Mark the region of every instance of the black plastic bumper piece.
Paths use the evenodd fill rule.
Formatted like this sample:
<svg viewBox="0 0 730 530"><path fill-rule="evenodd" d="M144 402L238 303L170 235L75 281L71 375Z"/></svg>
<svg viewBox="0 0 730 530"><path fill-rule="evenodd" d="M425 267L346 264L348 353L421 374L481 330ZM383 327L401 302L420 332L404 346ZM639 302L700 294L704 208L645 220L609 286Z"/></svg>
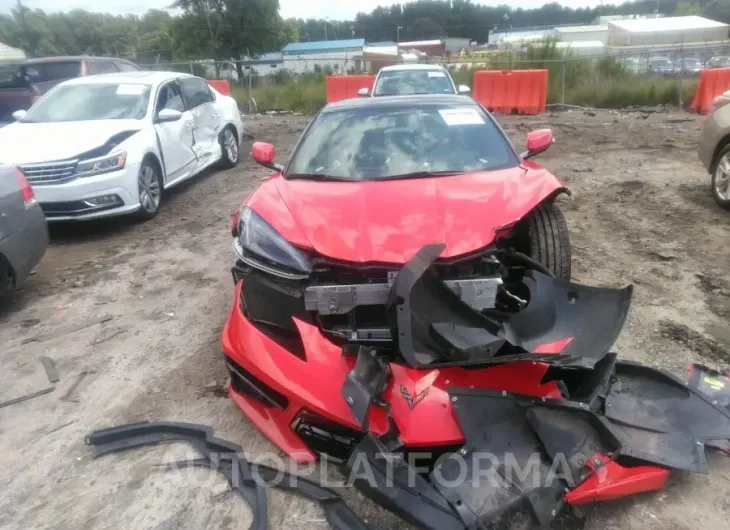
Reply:
<svg viewBox="0 0 730 530"><path fill-rule="evenodd" d="M443 250L443 244L425 246L400 270L392 286L388 309L392 335L396 337L400 352L407 363L414 367L487 364L532 360L568 367L591 368L609 352L623 327L631 303L632 287L617 289L590 287L554 278L536 271L527 271L522 281L530 293L528 306L515 314L487 315L474 309L464 302L435 275L431 266ZM529 353L565 339L570 339L561 351L543 351L539 354ZM512 348L503 348L506 342Z"/></svg>
<svg viewBox="0 0 730 530"><path fill-rule="evenodd" d="M561 509L567 484L557 471L552 469L552 462L544 457L541 442L529 425L527 414L533 402L506 393L468 389L449 389L451 400L467 443L461 450L442 461L432 474L432 479L436 487L457 511L467 528L484 528L519 521L524 524L548 526Z"/></svg>
<svg viewBox="0 0 730 530"><path fill-rule="evenodd" d="M464 525L457 514L442 495L425 479L397 455L388 451L372 435L367 434L355 449L345 466L347 476L354 478L353 483L363 494L407 522L425 530L464 530Z"/></svg>
<svg viewBox="0 0 730 530"><path fill-rule="evenodd" d="M115 452L146 446L157 445L161 443L182 441L190 444L201 453L215 469L222 471L220 464L222 457L235 463L235 476L231 473L228 478L231 485L248 503L253 513L253 520L249 530L266 530L268 517L265 489L254 480L249 463L245 458L241 447L235 444L214 437L211 427L193 424L169 422L143 422L96 431L86 436L85 443L92 447L92 454L94 458Z"/></svg>
<svg viewBox="0 0 730 530"><path fill-rule="evenodd" d="M339 495L334 491L308 479L290 474L280 470L256 463L252 469L254 474L269 487L273 486L302 496L312 501L319 503L323 509L327 520L333 530L368 530L368 526L347 506ZM170 463L164 466L169 469L179 469L187 467L197 467L218 469L231 481L234 475L234 461L225 455L217 466L205 459L200 459Z"/></svg>
<svg viewBox="0 0 730 530"><path fill-rule="evenodd" d="M475 357L487 359L494 354L491 344L500 339L496 335L500 328L499 324L487 318L464 302L434 274L430 267L446 247L442 243L423 246L412 259L399 271L393 284L387 308L393 336L397 338L400 351L407 363L413 366L425 366L437 363L468 361ZM433 326L444 323L452 325L452 329ZM472 340L464 345L465 335ZM483 329L488 333L480 333Z"/></svg>
<svg viewBox="0 0 730 530"><path fill-rule="evenodd" d="M708 472L704 444L730 439L730 411L718 401L696 390L692 386L665 372L635 363L625 361L616 363L615 380L611 385L605 400L605 415L622 435L623 454L668 467L697 472Z"/></svg>
<svg viewBox="0 0 730 530"><path fill-rule="evenodd" d="M728 372L722 373L700 364L693 364L688 381L689 388L705 395L716 404L730 412L730 376ZM724 452L730 455L730 440L718 440L706 443L708 445Z"/></svg>
<svg viewBox="0 0 730 530"><path fill-rule="evenodd" d="M631 285L621 289L590 287L550 277L530 270L523 280L530 292L530 299L526 308L510 317L506 324L508 341L529 351L534 351L537 347L567 338L573 338L560 352L544 352L557 353L576 359L573 365L591 367L608 353L621 332L629 310L633 289Z"/></svg>

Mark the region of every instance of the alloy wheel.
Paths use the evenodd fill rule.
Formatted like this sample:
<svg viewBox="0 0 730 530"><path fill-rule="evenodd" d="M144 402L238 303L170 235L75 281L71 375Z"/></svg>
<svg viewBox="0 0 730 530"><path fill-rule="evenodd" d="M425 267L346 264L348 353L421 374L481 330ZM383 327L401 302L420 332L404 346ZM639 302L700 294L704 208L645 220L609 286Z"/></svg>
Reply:
<svg viewBox="0 0 730 530"><path fill-rule="evenodd" d="M161 196L161 191L158 177L155 171L152 167L146 165L141 168L139 178L139 192L140 202L145 211L152 213L156 211L159 207Z"/></svg>
<svg viewBox="0 0 730 530"><path fill-rule="evenodd" d="M224 147L226 151L228 159L230 162L235 164L238 160L239 152L238 143L236 137L231 129L226 129L224 132Z"/></svg>

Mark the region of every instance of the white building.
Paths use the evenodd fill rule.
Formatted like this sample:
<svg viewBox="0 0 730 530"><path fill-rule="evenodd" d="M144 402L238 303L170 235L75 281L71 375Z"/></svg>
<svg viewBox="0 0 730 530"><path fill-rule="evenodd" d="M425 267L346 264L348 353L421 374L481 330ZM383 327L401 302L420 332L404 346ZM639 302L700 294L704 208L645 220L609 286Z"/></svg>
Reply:
<svg viewBox="0 0 730 530"><path fill-rule="evenodd" d="M566 42L593 42L600 41L603 45L607 45L609 41L609 25L587 25L585 26L568 26L556 27L554 30L554 35L559 41Z"/></svg>
<svg viewBox="0 0 730 530"><path fill-rule="evenodd" d="M677 45L704 42L714 42L727 39L730 35L730 25L698 16L683 16L652 19L641 19L609 21L609 44L613 46L643 46L666 45Z"/></svg>
<svg viewBox="0 0 730 530"><path fill-rule="evenodd" d="M0 42L0 63L4 63L21 61L25 59L26 55L24 51L4 44Z"/></svg>
<svg viewBox="0 0 730 530"><path fill-rule="evenodd" d="M282 49L283 67L295 73L302 73L328 69L336 73L344 73L349 69L355 66L354 56L361 55L365 46L365 39L341 40L291 43Z"/></svg>

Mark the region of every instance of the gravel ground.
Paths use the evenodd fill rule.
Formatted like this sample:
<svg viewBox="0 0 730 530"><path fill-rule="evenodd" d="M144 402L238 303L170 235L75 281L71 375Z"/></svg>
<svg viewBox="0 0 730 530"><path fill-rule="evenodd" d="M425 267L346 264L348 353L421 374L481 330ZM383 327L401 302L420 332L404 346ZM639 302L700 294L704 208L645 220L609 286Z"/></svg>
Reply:
<svg viewBox="0 0 730 530"><path fill-rule="evenodd" d="M245 503L227 490L224 480L204 470L175 473L151 469L156 464L190 454L183 446L167 446L91 460L82 438L93 429L134 421L164 419L209 424L221 437L240 443L251 457L275 450L248 422L224 393L225 371L218 342L232 296L229 218L241 199L269 173L248 160L234 170L205 174L170 194L161 214L148 224L119 221L53 227L51 247L24 290L0 311L0 402L49 386L39 358L46 355L56 361L61 379L52 393L0 410L0 528L152 528L156 529L247 528L251 518ZM612 286L635 285L634 304L616 350L625 358L663 366L683 378L692 361L726 366L730 359L730 244L730 213L717 208L709 194L709 179L695 156L702 119L687 114L661 112L585 112L581 110L530 117L504 117L499 119L518 146L529 129L552 127L557 143L538 160L568 182L575 195L563 203L572 235L575 280L583 283ZM711 475L674 474L666 490L588 509L586 528L606 530L616 528L726 528L730 517L730 459L710 456ZM290 494L269 493L270 529L328 529L319 508ZM283 160L307 122L306 116L259 116L247 119L250 134L276 144ZM346 492L351 504L375 528L402 528L402 523L351 491Z"/></svg>

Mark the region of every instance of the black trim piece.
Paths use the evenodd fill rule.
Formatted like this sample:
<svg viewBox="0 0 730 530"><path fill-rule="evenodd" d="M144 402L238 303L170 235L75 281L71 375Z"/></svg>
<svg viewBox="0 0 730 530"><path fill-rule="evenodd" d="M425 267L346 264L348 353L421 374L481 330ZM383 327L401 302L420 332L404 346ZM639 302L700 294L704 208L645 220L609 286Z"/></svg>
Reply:
<svg viewBox="0 0 730 530"><path fill-rule="evenodd" d="M225 360L231 379L231 383L234 391L251 398L261 403L266 406L285 410L289 404L288 399L282 394L273 389L247 371L226 355Z"/></svg>
<svg viewBox="0 0 730 530"><path fill-rule="evenodd" d="M313 323L311 315L304 308L304 288L301 282L283 279L275 279L268 275L250 270L240 275L238 265L234 270L233 275L243 280L243 286L241 290L242 301L245 307L245 314L249 320L278 327L298 334L298 329L294 323L292 316L309 323Z"/></svg>
<svg viewBox="0 0 730 530"><path fill-rule="evenodd" d="M117 200L113 203L107 205L97 206L89 206L84 200L59 202L50 202L40 203L40 207L47 218L70 216L79 216L87 214L101 212L118 208L125 205L121 197L117 196Z"/></svg>
<svg viewBox="0 0 730 530"><path fill-rule="evenodd" d="M388 366L375 350L361 345L358 352L355 366L348 375L341 389L341 394L364 431L368 431L368 416L371 404L386 388L390 379L390 374Z"/></svg>
<svg viewBox="0 0 730 530"><path fill-rule="evenodd" d="M254 480L249 462L245 458L242 448L238 445L213 437L213 430L209 427L201 425L171 422L143 422L94 431L85 437L85 443L92 447L92 454L94 458L115 452L146 446L157 445L161 443L181 441L187 442L204 455L205 459L219 471L226 474L221 464L221 457L226 458L235 464L236 476L231 472L229 479L231 486L247 501L253 512L253 519L249 530L266 530L268 518L265 489Z"/></svg>

